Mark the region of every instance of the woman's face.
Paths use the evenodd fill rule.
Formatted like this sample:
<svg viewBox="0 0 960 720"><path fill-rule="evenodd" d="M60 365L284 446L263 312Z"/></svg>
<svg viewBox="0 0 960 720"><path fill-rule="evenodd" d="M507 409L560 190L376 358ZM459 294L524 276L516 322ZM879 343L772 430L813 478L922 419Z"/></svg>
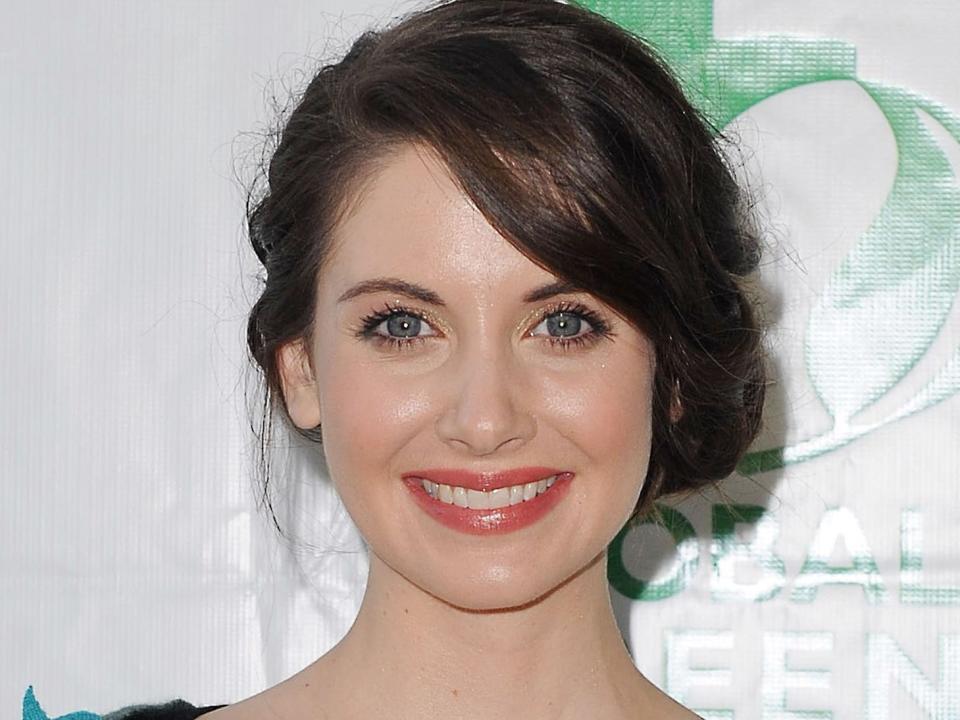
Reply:
<svg viewBox="0 0 960 720"><path fill-rule="evenodd" d="M524 296L558 279L526 258L491 227L429 151L409 145L393 155L365 187L355 207L338 229L334 250L318 281L311 371L296 343L280 352L285 395L293 422L305 428L321 423L324 450L333 483L372 552L399 575L449 603L474 610L517 606L541 596L596 559L627 520L640 494L649 459L654 355L650 340L589 294L566 292L532 301ZM434 501L410 475L436 468L484 473L523 468L549 468L575 474L550 488L558 496L531 522L494 532L451 527L423 508ZM397 280L422 289L420 298L369 284L378 279Z"/></svg>

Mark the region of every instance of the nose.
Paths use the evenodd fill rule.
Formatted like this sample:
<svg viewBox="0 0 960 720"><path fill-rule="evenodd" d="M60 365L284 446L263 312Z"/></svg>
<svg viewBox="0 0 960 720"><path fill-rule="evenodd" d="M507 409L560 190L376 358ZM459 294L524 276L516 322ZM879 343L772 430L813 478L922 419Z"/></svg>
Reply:
<svg viewBox="0 0 960 720"><path fill-rule="evenodd" d="M527 443L536 433L536 419L528 406L528 383L524 379L524 369L510 350L492 347L493 344L475 343L471 349L464 352L452 363L447 405L436 423L436 431L441 440L462 452L466 450L476 456L489 455L511 443L519 447Z"/></svg>

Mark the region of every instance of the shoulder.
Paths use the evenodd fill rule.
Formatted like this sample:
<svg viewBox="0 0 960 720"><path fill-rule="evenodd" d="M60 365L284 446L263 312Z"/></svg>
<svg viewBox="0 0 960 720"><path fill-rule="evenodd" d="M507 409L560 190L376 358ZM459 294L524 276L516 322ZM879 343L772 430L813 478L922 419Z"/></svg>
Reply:
<svg viewBox="0 0 960 720"><path fill-rule="evenodd" d="M23 720L191 720L225 706L221 705L203 706L195 706L181 699L177 699L163 704L140 704L127 706L103 715L84 710L77 711L52 717L43 710L36 698L32 686L28 686L23 701Z"/></svg>

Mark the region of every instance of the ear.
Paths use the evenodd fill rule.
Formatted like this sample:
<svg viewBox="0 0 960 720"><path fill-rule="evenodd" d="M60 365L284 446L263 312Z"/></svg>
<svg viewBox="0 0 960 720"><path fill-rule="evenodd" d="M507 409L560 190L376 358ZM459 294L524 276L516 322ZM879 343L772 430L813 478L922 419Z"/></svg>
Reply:
<svg viewBox="0 0 960 720"><path fill-rule="evenodd" d="M290 418L296 426L302 429L311 429L320 425L320 406L316 383L303 340L297 339L282 345L277 351L278 366L284 399Z"/></svg>

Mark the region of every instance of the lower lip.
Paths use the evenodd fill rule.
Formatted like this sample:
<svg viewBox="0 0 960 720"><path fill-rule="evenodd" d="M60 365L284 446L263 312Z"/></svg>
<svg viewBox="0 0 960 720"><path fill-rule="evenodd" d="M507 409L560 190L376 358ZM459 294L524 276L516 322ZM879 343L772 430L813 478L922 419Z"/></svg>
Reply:
<svg viewBox="0 0 960 720"><path fill-rule="evenodd" d="M422 480L417 478L407 478L403 481L411 492L416 503L427 513L445 526L464 533L479 535L500 534L514 531L531 525L549 512L567 493L575 473L561 473L550 488L530 500L494 509L478 509L464 508L435 499L429 495L422 485Z"/></svg>

